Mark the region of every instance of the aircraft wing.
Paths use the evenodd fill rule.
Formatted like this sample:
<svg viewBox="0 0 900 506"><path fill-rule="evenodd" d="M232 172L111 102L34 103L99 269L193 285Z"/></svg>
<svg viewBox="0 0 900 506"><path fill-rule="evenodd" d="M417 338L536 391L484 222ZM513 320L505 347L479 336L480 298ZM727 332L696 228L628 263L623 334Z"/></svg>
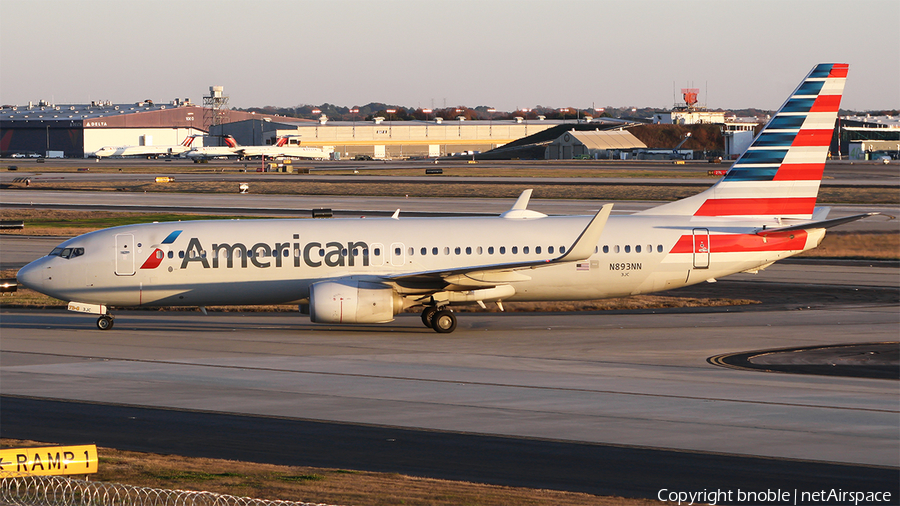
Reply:
<svg viewBox="0 0 900 506"><path fill-rule="evenodd" d="M558 264L583 261L590 257L593 253L612 210L613 204L606 204L600 209L566 252L555 258L544 260L483 265L441 270L415 272L382 277L382 279L402 289L423 291L434 290L464 290L476 287L484 288L531 279L524 271Z"/></svg>

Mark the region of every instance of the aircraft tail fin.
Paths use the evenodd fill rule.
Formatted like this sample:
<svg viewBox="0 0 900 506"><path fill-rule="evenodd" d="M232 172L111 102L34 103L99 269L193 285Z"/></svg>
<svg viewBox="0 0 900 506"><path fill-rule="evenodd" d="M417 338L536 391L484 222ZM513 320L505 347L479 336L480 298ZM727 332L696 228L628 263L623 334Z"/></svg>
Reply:
<svg viewBox="0 0 900 506"><path fill-rule="evenodd" d="M190 148L189 147L191 146L195 136L189 134L181 144L182 146Z"/></svg>
<svg viewBox="0 0 900 506"><path fill-rule="evenodd" d="M282 136L284 137L279 138L276 144L277 147L282 147L286 145L288 140L288 137L286 136Z"/></svg>
<svg viewBox="0 0 900 506"><path fill-rule="evenodd" d="M236 148L239 146L238 145L235 139L230 135L226 135L223 139L227 146L231 148Z"/></svg>
<svg viewBox="0 0 900 506"><path fill-rule="evenodd" d="M687 215L702 217L780 218L811 219L833 134L848 69L848 64L822 63L813 68L756 138L720 181L706 191L691 197L641 212L644 214Z"/></svg>

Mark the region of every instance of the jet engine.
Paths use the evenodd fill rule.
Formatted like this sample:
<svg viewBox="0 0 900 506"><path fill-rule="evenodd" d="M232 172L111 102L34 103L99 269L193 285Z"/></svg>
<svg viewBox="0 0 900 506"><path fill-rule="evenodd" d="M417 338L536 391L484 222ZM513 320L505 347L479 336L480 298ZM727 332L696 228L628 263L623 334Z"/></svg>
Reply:
<svg viewBox="0 0 900 506"><path fill-rule="evenodd" d="M381 323L393 321L393 317L403 309L403 298L389 286L379 283L346 278L313 283L310 287L309 312L311 321L315 323Z"/></svg>

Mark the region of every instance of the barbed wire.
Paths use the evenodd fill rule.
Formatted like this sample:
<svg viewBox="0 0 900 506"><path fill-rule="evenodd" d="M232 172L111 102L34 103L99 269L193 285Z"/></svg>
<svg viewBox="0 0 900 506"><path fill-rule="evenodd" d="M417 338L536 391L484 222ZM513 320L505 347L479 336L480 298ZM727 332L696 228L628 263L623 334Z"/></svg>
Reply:
<svg viewBox="0 0 900 506"><path fill-rule="evenodd" d="M0 478L0 505L19 506L330 506L321 503L297 502L255 499L201 491L173 490L134 486L112 483L84 481L54 476L15 476Z"/></svg>

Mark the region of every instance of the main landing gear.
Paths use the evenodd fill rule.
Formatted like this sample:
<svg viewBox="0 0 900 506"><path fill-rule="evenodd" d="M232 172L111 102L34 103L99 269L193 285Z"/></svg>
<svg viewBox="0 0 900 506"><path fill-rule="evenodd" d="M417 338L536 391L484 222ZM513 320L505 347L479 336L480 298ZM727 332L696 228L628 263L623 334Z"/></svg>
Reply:
<svg viewBox="0 0 900 506"><path fill-rule="evenodd" d="M440 309L435 306L426 306L421 315L422 321L425 326L431 328L439 333L449 333L454 331L457 325L457 320L453 312L448 309Z"/></svg>
<svg viewBox="0 0 900 506"><path fill-rule="evenodd" d="M103 314L105 315L100 316L97 321L97 325L98 329L103 330L108 330L112 329L114 322L114 317L108 314Z"/></svg>

